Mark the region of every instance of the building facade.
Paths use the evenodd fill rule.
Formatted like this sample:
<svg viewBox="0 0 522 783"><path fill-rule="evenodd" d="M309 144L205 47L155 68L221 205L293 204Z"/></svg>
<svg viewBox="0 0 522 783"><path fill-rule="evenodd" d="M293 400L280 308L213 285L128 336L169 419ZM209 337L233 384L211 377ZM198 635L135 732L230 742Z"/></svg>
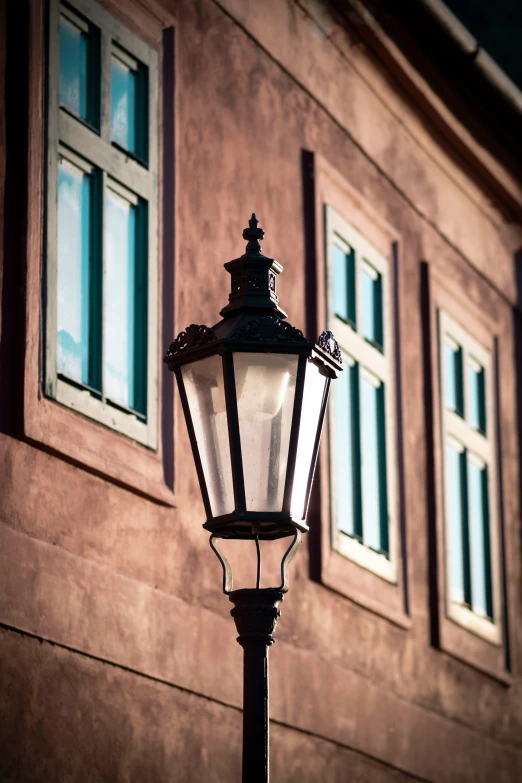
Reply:
<svg viewBox="0 0 522 783"><path fill-rule="evenodd" d="M266 232L262 250L285 266L277 291L291 323L313 339L326 327L336 333L345 365L330 402L308 516L310 534L294 562L271 657L271 773L274 781L516 783L522 780L521 430L522 368L522 93L471 33L439 0L399 4L306 0L52 0L44 2L3 3L0 28L0 594L0 781L237 781L241 770L242 656L221 584L220 566L208 546L203 507L177 391L161 360L172 338L190 323L213 325L228 298L230 279L221 265L244 251L240 233L254 210ZM229 548L237 586L251 586L255 554L239 541ZM265 545L268 581L275 572L282 547Z"/></svg>

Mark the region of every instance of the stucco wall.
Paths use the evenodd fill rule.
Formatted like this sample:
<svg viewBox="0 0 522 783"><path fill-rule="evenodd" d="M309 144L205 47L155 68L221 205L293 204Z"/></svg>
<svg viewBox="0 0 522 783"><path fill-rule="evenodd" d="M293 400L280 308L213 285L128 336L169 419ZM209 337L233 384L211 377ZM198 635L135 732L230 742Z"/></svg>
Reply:
<svg viewBox="0 0 522 783"><path fill-rule="evenodd" d="M242 252L241 230L254 209L267 233L263 250L286 266L277 288L281 303L295 326L306 329L302 149L322 157L401 236L399 261L406 545L411 626L404 628L311 580L306 546L293 563L291 591L284 602L271 659L272 768L274 781L403 781L513 783L522 779L522 687L518 674L522 655L518 462L516 427L513 308L517 300L514 254L522 244L522 228L483 183L481 173L465 166L389 73L319 5L269 0L188 0L163 6L153 1L136 7L151 31L174 21L176 33L176 214L163 216L164 231L175 223L175 331L192 322L211 324L227 300L229 280L221 264ZM0 630L0 779L7 781L239 781L241 737L241 653L221 588L220 570L201 529L203 510L185 428L176 409L174 507L154 501L30 441L21 430L5 425L0 433ZM509 685L431 646L428 585L428 510L420 262L427 261L433 274L496 323L500 352L503 489L511 665ZM42 69L42 21L34 8L30 68L34 91ZM20 316L3 289L2 323ZM32 164L44 163L33 139ZM328 520L315 513L309 524L327 526ZM238 564L240 581L248 575L247 561ZM133 12L126 5L122 18L132 25ZM26 402L11 395L10 403L21 410ZM9 398L5 367L0 382ZM21 279L28 258L18 258Z"/></svg>

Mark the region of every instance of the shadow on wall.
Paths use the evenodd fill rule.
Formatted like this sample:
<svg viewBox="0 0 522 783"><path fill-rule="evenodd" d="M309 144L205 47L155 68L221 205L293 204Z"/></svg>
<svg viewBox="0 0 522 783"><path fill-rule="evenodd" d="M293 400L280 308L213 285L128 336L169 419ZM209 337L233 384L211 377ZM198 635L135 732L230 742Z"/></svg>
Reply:
<svg viewBox="0 0 522 783"><path fill-rule="evenodd" d="M28 113L28 52L29 8L27 0L21 0L16 3L7 3L6 18L2 21L11 32L7 38L5 49L5 155L4 214L3 235L0 239L3 243L3 277L0 293L2 300L0 304L0 373L3 381L0 385L0 432L19 437L23 432L23 381L25 346L25 244L27 233Z"/></svg>

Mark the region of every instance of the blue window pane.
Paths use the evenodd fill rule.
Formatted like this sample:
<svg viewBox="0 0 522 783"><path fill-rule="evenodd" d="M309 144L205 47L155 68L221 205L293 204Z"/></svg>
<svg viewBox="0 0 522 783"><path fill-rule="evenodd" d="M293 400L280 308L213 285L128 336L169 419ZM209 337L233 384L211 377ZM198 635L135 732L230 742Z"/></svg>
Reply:
<svg viewBox="0 0 522 783"><path fill-rule="evenodd" d="M463 416L463 377L462 354L462 348L455 346L446 343L444 347L445 363L445 400L447 408Z"/></svg>
<svg viewBox="0 0 522 783"><path fill-rule="evenodd" d="M58 240L57 303L57 368L59 372L86 384L91 384L89 368L89 334L90 320L89 316L90 284L89 265L92 247L90 234L91 190L92 176L64 160L58 166Z"/></svg>
<svg viewBox="0 0 522 783"><path fill-rule="evenodd" d="M468 479L469 538L472 610L479 615L492 618L491 572L490 563L488 510L487 505L487 469L479 467L468 459L467 467Z"/></svg>
<svg viewBox="0 0 522 783"><path fill-rule="evenodd" d="M362 278L362 290L363 336L370 342L379 347L383 348L383 337L382 288L382 276L374 270L367 267L363 267Z"/></svg>
<svg viewBox="0 0 522 783"><path fill-rule="evenodd" d="M355 299L355 260L353 250L348 253L338 245L334 243L333 248L333 297L334 313L339 317L345 321L355 325L356 320Z"/></svg>
<svg viewBox="0 0 522 783"><path fill-rule="evenodd" d="M336 491L337 521L339 529L348 534L353 535L356 531L354 516L354 499L353 495L354 479L353 448L353 369L344 364L344 370L339 376L334 388L336 404L335 409L335 455Z"/></svg>
<svg viewBox="0 0 522 783"><path fill-rule="evenodd" d="M470 365L468 367L468 420L470 425L476 430L485 434L486 430L485 393L485 373L483 368L478 365Z"/></svg>
<svg viewBox="0 0 522 783"><path fill-rule="evenodd" d="M446 515L448 527L450 583L450 594L451 600L460 604L468 604L469 600L467 580L467 558L464 525L464 511L463 494L465 490L463 464L464 456L451 446L447 446L446 451Z"/></svg>
<svg viewBox="0 0 522 783"><path fill-rule="evenodd" d="M110 400L144 414L146 409L145 392L145 371L146 363L144 341L146 326L146 259L143 249L145 245L140 234L143 217L140 213L145 207L135 206L109 189L106 196L106 239L105 300L104 324L105 394Z"/></svg>
<svg viewBox="0 0 522 783"><path fill-rule="evenodd" d="M119 60L113 57L111 62L112 78L111 87L112 91L111 106L111 131L112 139L131 152L136 153L136 91L137 73Z"/></svg>
<svg viewBox="0 0 522 783"><path fill-rule="evenodd" d="M360 426L361 458L362 507L363 525L363 540L366 545L378 551L388 551L387 533L387 516L386 499L384 411L383 400L384 388L382 384L378 389L362 376L360 382L360 396L361 418Z"/></svg>
<svg viewBox="0 0 522 783"><path fill-rule="evenodd" d="M60 83L59 94L60 102L84 119L89 121L88 80L88 35L61 16L60 21Z"/></svg>

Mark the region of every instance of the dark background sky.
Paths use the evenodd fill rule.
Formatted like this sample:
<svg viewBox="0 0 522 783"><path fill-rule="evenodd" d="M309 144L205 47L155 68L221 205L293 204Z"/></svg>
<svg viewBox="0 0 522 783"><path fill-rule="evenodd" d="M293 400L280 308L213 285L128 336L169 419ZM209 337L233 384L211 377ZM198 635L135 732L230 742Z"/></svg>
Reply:
<svg viewBox="0 0 522 783"><path fill-rule="evenodd" d="M518 86L522 90L522 0L444 0L446 4L470 31L481 45Z"/></svg>

